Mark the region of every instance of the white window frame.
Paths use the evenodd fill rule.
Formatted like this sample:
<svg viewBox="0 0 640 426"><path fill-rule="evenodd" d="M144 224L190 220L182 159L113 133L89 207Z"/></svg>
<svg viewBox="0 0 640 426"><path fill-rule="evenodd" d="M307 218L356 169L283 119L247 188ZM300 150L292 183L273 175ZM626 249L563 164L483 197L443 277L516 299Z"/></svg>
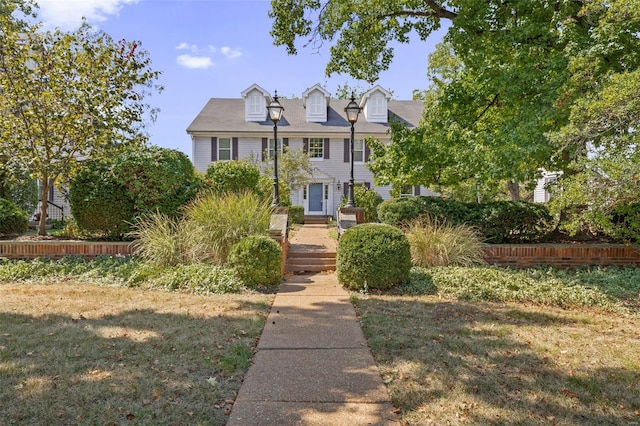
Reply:
<svg viewBox="0 0 640 426"><path fill-rule="evenodd" d="M273 137L268 139L267 149L267 153L268 159L269 161L273 160L274 156L274 141ZM283 148L283 141L282 137L277 139L279 146L279 151L278 153L281 157L284 151Z"/></svg>
<svg viewBox="0 0 640 426"><path fill-rule="evenodd" d="M324 138L309 138L308 143L308 154L311 161L320 161L324 159ZM315 148L311 146L315 144Z"/></svg>
<svg viewBox="0 0 640 426"><path fill-rule="evenodd" d="M260 115L262 112L262 108L261 95L258 93L251 93L248 97L247 101L248 105L248 115L252 116L255 115Z"/></svg>
<svg viewBox="0 0 640 426"><path fill-rule="evenodd" d="M354 163L358 163L358 164L366 162L365 161L365 145L366 143L364 139L355 139L354 142L353 157ZM361 159L359 160L358 161L356 153L361 153ZM362 144L360 149L357 149L357 145L360 143Z"/></svg>
<svg viewBox="0 0 640 426"><path fill-rule="evenodd" d="M411 197L415 195L415 190L414 186L410 185L405 185L400 189L400 193L399 197L401 198L406 197ZM406 192L407 188L409 192Z"/></svg>
<svg viewBox="0 0 640 426"><path fill-rule="evenodd" d="M232 153L233 147L232 138L218 138L217 151L218 149L217 156L218 161L231 161L233 158L233 151ZM228 158L223 158L223 152L228 152ZM226 147L223 148L223 141L228 143L228 148Z"/></svg>

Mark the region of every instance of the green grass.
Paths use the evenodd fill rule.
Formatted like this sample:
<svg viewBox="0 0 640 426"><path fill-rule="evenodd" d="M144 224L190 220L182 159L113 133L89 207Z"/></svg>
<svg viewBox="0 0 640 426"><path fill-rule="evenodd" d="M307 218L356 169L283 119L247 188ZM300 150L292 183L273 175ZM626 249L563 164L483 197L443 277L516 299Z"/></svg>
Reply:
<svg viewBox="0 0 640 426"><path fill-rule="evenodd" d="M411 295L436 294L441 297L473 301L517 302L530 303L567 308L575 307L592 308L604 311L640 316L640 301L637 296L640 291L640 268L632 267L621 268L613 267L582 268L572 271L550 268L542 268L521 270L484 266L469 267L412 268L409 284L395 289L394 293Z"/></svg>

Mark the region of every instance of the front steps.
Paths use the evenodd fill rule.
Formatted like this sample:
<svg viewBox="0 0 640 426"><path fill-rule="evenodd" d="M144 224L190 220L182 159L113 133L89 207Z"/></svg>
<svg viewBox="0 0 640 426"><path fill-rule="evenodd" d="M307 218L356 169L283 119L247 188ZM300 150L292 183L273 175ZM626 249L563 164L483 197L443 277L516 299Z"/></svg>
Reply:
<svg viewBox="0 0 640 426"><path fill-rule="evenodd" d="M321 216L311 215L305 215L304 218L304 224L327 224L329 220L329 217L320 215Z"/></svg>
<svg viewBox="0 0 640 426"><path fill-rule="evenodd" d="M301 274L311 272L324 272L335 271L336 267L336 252L303 252L289 251L286 268L287 273Z"/></svg>

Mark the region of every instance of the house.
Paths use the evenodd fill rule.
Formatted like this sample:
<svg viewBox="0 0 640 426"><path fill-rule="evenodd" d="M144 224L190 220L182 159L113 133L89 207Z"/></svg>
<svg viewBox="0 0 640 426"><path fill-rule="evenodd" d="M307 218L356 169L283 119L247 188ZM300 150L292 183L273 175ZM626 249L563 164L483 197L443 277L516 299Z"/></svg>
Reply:
<svg viewBox="0 0 640 426"><path fill-rule="evenodd" d="M315 169L310 184L291 193L292 205L303 205L306 215L325 215L334 216L343 196L347 195L350 172L350 137L351 125L347 120L344 110L349 100L331 98L330 93L317 83L305 91L298 99L278 99L285 111L277 126L278 145L282 150L285 145L291 150L302 150L308 154ZM255 83L242 92L239 98L211 98L186 130L192 139L192 157L195 168L203 173L212 162L254 158L265 164L272 159L274 126L267 116L267 106L272 100L272 95ZM385 199L390 198L391 186L374 187L372 174L366 166L370 152L365 140L369 135L384 142L390 142L389 120L400 120L413 127L418 125L424 108L422 101L404 100L393 100L391 94L378 85L365 93L359 101L362 111L355 125L355 139L353 156L355 185L363 185L376 191ZM409 188L410 195L436 195L424 187Z"/></svg>
<svg viewBox="0 0 640 426"><path fill-rule="evenodd" d="M542 176L536 180L536 186L534 190L534 202L539 203L545 203L549 202L551 198L551 194L549 191L549 186L555 184L558 180L562 174L562 172L552 172L542 169L541 170Z"/></svg>

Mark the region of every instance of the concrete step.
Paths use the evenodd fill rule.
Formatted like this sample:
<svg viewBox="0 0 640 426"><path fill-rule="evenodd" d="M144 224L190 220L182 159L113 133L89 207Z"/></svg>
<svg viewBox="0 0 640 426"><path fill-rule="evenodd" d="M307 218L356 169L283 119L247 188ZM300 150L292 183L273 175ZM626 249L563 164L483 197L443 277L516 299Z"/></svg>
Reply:
<svg viewBox="0 0 640 426"><path fill-rule="evenodd" d="M288 258L287 263L289 265L320 265L335 266L336 262L336 258Z"/></svg>
<svg viewBox="0 0 640 426"><path fill-rule="evenodd" d="M327 224L328 222L328 216L305 215L304 218L304 224Z"/></svg>
<svg viewBox="0 0 640 426"><path fill-rule="evenodd" d="M297 258L325 258L336 259L336 252L320 252L298 251L292 250L290 249L288 253L288 259Z"/></svg>
<svg viewBox="0 0 640 426"><path fill-rule="evenodd" d="M287 264L286 268L286 272L291 273L317 272L322 272L333 271L337 270L335 265L295 265Z"/></svg>

